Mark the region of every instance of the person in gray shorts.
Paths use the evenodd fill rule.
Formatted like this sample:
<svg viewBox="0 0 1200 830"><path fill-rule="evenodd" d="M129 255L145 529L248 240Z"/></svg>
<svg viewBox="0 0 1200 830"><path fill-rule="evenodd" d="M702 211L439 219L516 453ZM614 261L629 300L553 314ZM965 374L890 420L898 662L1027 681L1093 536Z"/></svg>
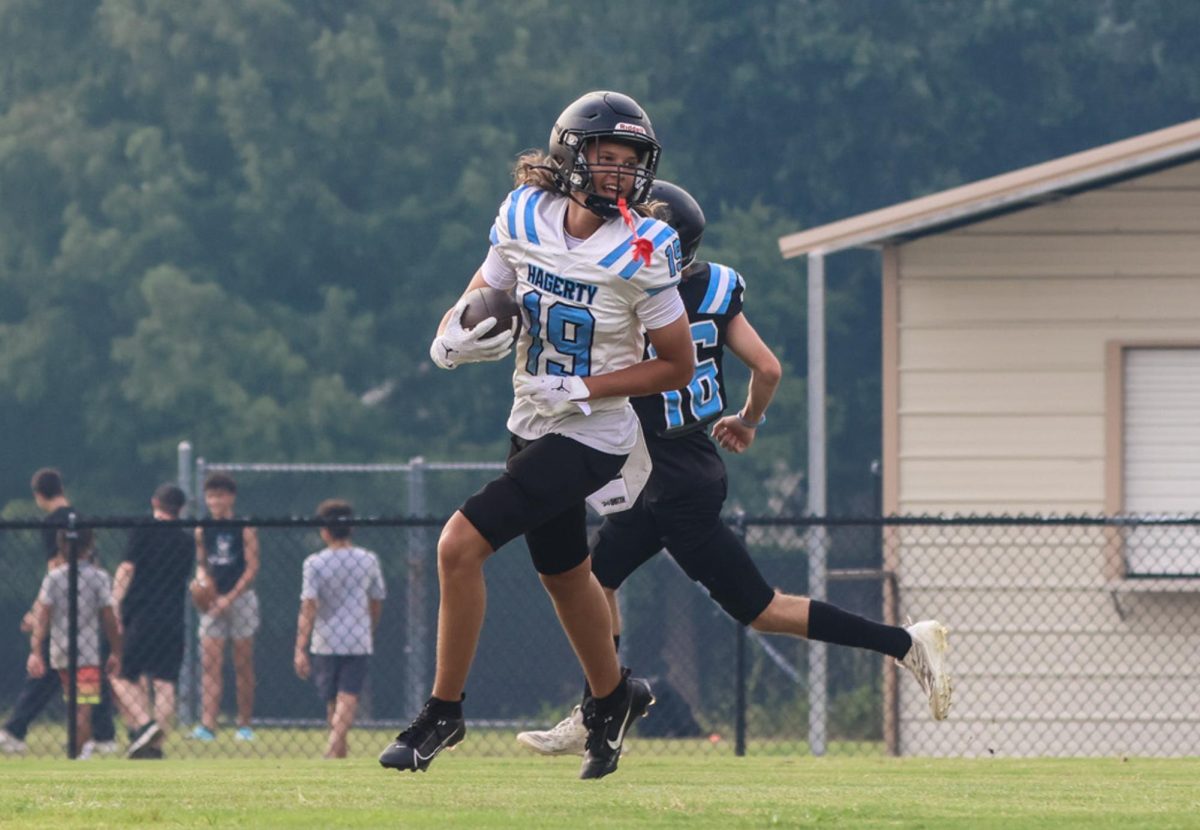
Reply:
<svg viewBox="0 0 1200 830"><path fill-rule="evenodd" d="M301 679L312 677L321 698L325 703L330 732L325 758L345 758L348 750L347 735L354 719L366 676L368 660L373 651L373 632L379 619L386 592L378 558L374 553L351 544L350 520L354 511L348 502L333 499L322 502L317 509L317 517L330 522L319 531L326 548L307 557L303 564L301 598L293 667Z"/></svg>
<svg viewBox="0 0 1200 830"><path fill-rule="evenodd" d="M202 670L202 717L192 734L193 738L205 742L214 741L222 691L222 666L226 640L232 640L237 696L237 728L235 740L252 741L255 737L251 727L255 682L253 659L253 638L260 621L258 597L252 587L259 568L259 541L254 527L196 527L195 535L198 569L215 587L216 597L202 613L199 624ZM233 477L223 473L213 473L204 483L204 498L210 518L218 520L234 518L237 487Z"/></svg>

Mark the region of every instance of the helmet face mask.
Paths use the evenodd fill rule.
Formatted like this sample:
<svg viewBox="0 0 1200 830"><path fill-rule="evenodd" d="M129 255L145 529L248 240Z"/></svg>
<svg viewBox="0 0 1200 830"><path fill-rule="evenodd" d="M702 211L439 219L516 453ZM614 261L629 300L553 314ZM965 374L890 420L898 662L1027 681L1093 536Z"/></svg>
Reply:
<svg viewBox="0 0 1200 830"><path fill-rule="evenodd" d="M602 174L627 175L633 177L632 187L628 200L632 205L646 200L656 172L660 151L649 118L636 102L621 93L600 91L586 94L567 107L557 120L551 133L549 145L551 165L557 185L563 194L580 193L587 208L603 218L611 218L619 214L616 199L594 190L595 176ZM606 140L629 146L636 150L638 158L637 166L588 159L588 152Z"/></svg>

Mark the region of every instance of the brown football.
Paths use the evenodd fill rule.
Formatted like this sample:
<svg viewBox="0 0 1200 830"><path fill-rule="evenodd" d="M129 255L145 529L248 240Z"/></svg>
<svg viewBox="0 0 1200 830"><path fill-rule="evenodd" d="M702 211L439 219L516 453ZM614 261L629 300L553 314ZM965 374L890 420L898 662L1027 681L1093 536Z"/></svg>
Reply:
<svg viewBox="0 0 1200 830"><path fill-rule="evenodd" d="M508 293L492 287L482 287L467 293L467 304L461 318L461 326L468 331L487 317L495 317L497 321L493 329L488 333L488 337L512 327L513 318L517 321L516 335L519 335L523 325L523 321L520 309L513 297Z"/></svg>
<svg viewBox="0 0 1200 830"><path fill-rule="evenodd" d="M190 582L189 587L193 603L197 609L202 613L206 612L215 600L217 595L215 585L203 576L197 576Z"/></svg>

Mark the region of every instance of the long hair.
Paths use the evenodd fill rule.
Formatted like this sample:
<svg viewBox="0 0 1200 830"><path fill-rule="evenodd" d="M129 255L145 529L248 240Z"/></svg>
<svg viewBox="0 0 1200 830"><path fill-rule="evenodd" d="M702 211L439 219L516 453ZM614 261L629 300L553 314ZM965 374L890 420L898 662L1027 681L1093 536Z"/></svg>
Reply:
<svg viewBox="0 0 1200 830"><path fill-rule="evenodd" d="M549 154L541 150L533 149L521 153L516 160L512 173L514 182L517 186L530 185L547 191L565 193L565 189L553 171L553 163ZM643 216L667 221L669 217L667 211L667 203L660 200L648 200L629 206Z"/></svg>

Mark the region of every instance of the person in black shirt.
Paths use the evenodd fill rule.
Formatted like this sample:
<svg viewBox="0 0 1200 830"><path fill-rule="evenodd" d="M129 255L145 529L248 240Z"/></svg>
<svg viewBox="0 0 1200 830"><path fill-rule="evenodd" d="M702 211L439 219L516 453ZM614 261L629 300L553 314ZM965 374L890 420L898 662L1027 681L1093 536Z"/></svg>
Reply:
<svg viewBox="0 0 1200 830"><path fill-rule="evenodd" d="M651 198L663 202L682 245L683 283L679 286L697 353L694 378L684 389L630 399L638 414L653 466L645 487L631 509L607 516L592 544L592 571L607 593L615 643L622 631L615 592L629 575L665 548L690 578L700 583L731 618L760 632L784 634L872 650L888 655L912 672L926 692L934 719L945 718L951 702L951 680L945 668L946 628L932 619L903 628L874 622L826 603L772 589L759 571L742 541L719 517L726 497L726 470L713 440L728 452L743 453L753 442L780 380L780 363L743 314L744 279L729 266L695 260L705 225L704 213L689 193L661 179L651 189ZM541 754L579 754L585 735L578 708L552 730L519 733L518 742ZM726 347L752 370L746 402L736 414L722 416L729 398L722 370Z"/></svg>
<svg viewBox="0 0 1200 830"><path fill-rule="evenodd" d="M131 738L126 754L129 758L159 758L165 733L174 716L177 684L184 651L184 617L185 597L194 559L194 543L187 532L179 528L148 525L133 528L125 558L116 571L113 592L125 634L121 675L112 680ZM158 521L177 520L186 500L182 489L168 482L157 488L150 500L154 517ZM155 700L151 707L151 689Z"/></svg>
<svg viewBox="0 0 1200 830"><path fill-rule="evenodd" d="M0 733L0 750L7 754L23 754L26 750L25 739L30 724L60 689L60 681L57 672L46 672L41 678L27 676L11 714ZM58 557L57 531L64 527L73 509L66 494L61 473L53 468L41 468L33 476L31 482L33 497L39 509L45 514L42 538L46 556L47 572L62 562ZM111 693L108 683L102 682L101 703L92 707L92 746L85 748L85 755L94 750L106 754L116 751ZM23 616L21 631L26 634L32 631L35 622L32 609ZM48 644L42 657L49 663Z"/></svg>
<svg viewBox="0 0 1200 830"><path fill-rule="evenodd" d="M192 731L192 737L203 742L214 741L222 691L222 667L226 640L231 640L237 690L237 729L234 738L239 741L253 741L255 736L251 726L255 684L253 657L254 635L260 623L258 598L253 586L259 567L259 544L256 530L251 527L212 526L195 528L195 546L199 576L215 587L216 597L202 614L199 622L202 668L202 722ZM220 472L209 475L204 484L205 503L211 519L233 519L238 486L232 476Z"/></svg>

